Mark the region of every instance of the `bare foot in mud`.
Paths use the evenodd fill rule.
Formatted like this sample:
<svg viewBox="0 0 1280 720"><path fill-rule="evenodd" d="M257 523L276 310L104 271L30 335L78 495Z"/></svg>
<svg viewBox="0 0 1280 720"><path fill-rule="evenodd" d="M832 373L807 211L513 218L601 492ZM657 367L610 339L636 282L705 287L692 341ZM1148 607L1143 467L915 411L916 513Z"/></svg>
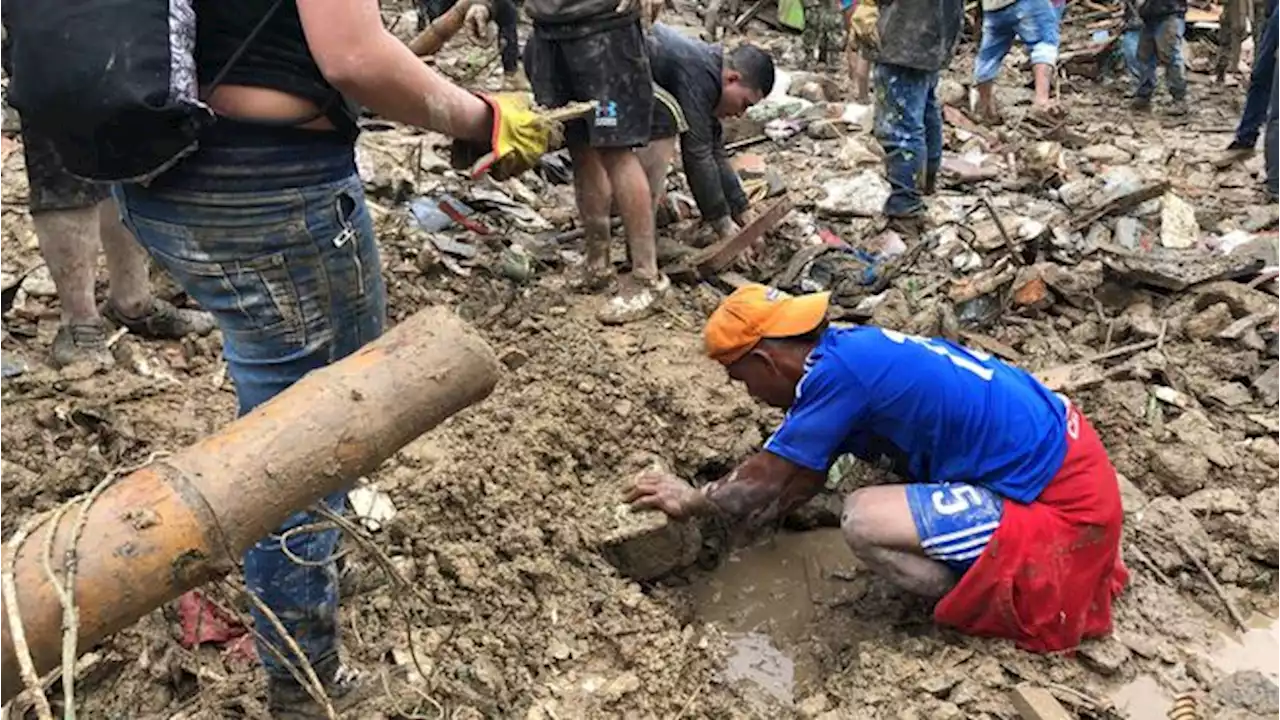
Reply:
<svg viewBox="0 0 1280 720"><path fill-rule="evenodd" d="M656 311L658 301L671 287L670 279L664 274L660 274L653 280L640 279L633 274L621 279L618 293L611 298L600 312L597 318L603 323L609 325L618 325L634 322L648 317Z"/></svg>
<svg viewBox="0 0 1280 720"><path fill-rule="evenodd" d="M566 284L572 291L582 293L594 293L607 289L614 281L616 277L616 272L611 264L600 265L584 262L571 268L566 274Z"/></svg>

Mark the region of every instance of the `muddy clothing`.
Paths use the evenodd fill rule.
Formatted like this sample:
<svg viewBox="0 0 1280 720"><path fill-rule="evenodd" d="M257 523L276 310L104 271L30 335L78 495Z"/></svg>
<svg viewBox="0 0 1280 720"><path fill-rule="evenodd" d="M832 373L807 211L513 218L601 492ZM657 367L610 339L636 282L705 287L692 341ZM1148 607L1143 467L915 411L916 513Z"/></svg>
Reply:
<svg viewBox="0 0 1280 720"><path fill-rule="evenodd" d="M73 176L64 169L52 141L32 128L24 127L22 133L23 149L29 186L29 210L34 214L49 211L81 209L92 207L110 196L110 185L90 182Z"/></svg>
<svg viewBox="0 0 1280 720"><path fill-rule="evenodd" d="M536 26L575 23L591 20L611 19L629 19L630 15L625 18L621 18L616 12L617 0L527 0L525 7L528 14ZM638 15L633 14L637 20Z"/></svg>
<svg viewBox="0 0 1280 720"><path fill-rule="evenodd" d="M37 130L22 126L21 132L29 189L28 208L33 214L45 211L80 209L92 207L110 195L109 185L93 183L75 177L65 170L52 141ZM0 43L0 65L6 74L11 76L10 59L10 34L6 31ZM9 109L6 101L5 110Z"/></svg>
<svg viewBox="0 0 1280 720"><path fill-rule="evenodd" d="M327 114L339 131L317 131L221 118L201 133L199 149L149 184L116 186L125 225L193 300L212 313L222 334L224 355L242 416L271 399L309 373L340 360L379 336L385 327L386 293L370 214L355 163L355 124L310 55L294 3L285 1L224 82L280 90L330 108ZM320 522L318 514L299 512L244 553L245 586L271 610L313 667L320 668L338 658L339 587L334 559L341 530L334 529L300 532L287 531ZM197 70L202 80L213 77L276 0L199 0ZM300 663L272 622L254 609L258 654L270 679L287 679ZM346 494L338 491L324 501L339 514L345 510ZM281 539L287 532L288 553L281 549Z"/></svg>
<svg viewBox="0 0 1280 720"><path fill-rule="evenodd" d="M974 77L976 85L992 82L997 78L1003 62L1015 39L1020 39L1027 48L1032 64L1055 65L1058 57L1059 41L1059 27L1058 18L1049 0L1018 0L1000 10L984 10L981 43L975 62Z"/></svg>
<svg viewBox="0 0 1280 720"><path fill-rule="evenodd" d="M1166 83L1171 97L1176 101L1184 101L1187 93L1187 83L1185 73L1185 60L1183 51L1184 19L1179 15L1169 15L1154 19L1145 19L1139 35L1137 62L1139 74L1135 95L1140 99L1150 99L1156 90L1158 68L1164 66Z"/></svg>
<svg viewBox="0 0 1280 720"><path fill-rule="evenodd" d="M878 62L926 71L938 71L949 66L963 25L964 0L880 0L877 28L879 37L879 46L874 59Z"/></svg>
<svg viewBox="0 0 1280 720"><path fill-rule="evenodd" d="M884 213L892 219L921 216L925 210L921 192L927 177L936 176L942 160L942 124L941 107L936 96L938 73L877 62L872 71L874 89L874 133L885 153L886 174L892 189L884 207Z"/></svg>
<svg viewBox="0 0 1280 720"><path fill-rule="evenodd" d="M675 138L687 132L688 124L684 112L675 96L661 87L655 84L654 91L654 109L650 135L650 141Z"/></svg>
<svg viewBox="0 0 1280 720"><path fill-rule="evenodd" d="M1142 0L1139 9L1139 15L1144 20L1156 20L1173 15L1185 16L1188 7L1187 0Z"/></svg>
<svg viewBox="0 0 1280 720"><path fill-rule="evenodd" d="M984 552L934 608L934 621L973 635L1012 638L1020 648L1034 652L1057 652L1076 648L1082 639L1105 636L1113 630L1112 606L1130 579L1119 550L1124 516L1116 473L1096 432L1076 407L1067 403L1064 433L1066 452L1055 475L1033 503L1004 502L1003 515Z"/></svg>
<svg viewBox="0 0 1280 720"><path fill-rule="evenodd" d="M565 140L572 145L588 145L594 148L632 148L648 144L653 113L652 79L644 35L638 17L620 18L616 16L600 21L544 25L535 22L533 33L526 45L524 64L537 103L545 107L559 107L575 101L594 101L599 105L594 117L566 123Z"/></svg>
<svg viewBox="0 0 1280 720"><path fill-rule="evenodd" d="M665 25L655 24L648 44L654 82L675 97L683 111L688 128L681 136L681 152L684 171L703 220L710 223L741 212L748 206L748 200L724 150L723 128L715 113L722 89L723 54L721 48L689 37Z"/></svg>
<svg viewBox="0 0 1280 720"><path fill-rule="evenodd" d="M806 57L811 59L816 57L820 62L828 62L839 57L844 46L845 23L840 9L836 4L836 0L803 0L804 24L802 39Z"/></svg>
<svg viewBox="0 0 1280 720"><path fill-rule="evenodd" d="M353 139L358 132L356 108L346 102L338 91L324 78L311 54L303 33L296 2L284 2L272 12L277 0L197 0L196 9L199 19L197 25L196 68L201 86L206 86L226 69L220 84L261 87L281 91L310 101L319 107L339 132ZM263 29L228 69L227 64L242 47L244 40L267 13L272 13Z"/></svg>

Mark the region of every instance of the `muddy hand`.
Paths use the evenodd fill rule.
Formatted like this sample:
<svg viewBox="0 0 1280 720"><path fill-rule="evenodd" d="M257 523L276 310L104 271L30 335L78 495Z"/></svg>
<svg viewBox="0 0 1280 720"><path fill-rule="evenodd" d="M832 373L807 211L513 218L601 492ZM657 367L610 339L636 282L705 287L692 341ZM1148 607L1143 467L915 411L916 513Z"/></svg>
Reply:
<svg viewBox="0 0 1280 720"><path fill-rule="evenodd" d="M491 43L493 39L490 22L491 16L489 7L484 4L476 4L467 10L464 20L464 25L475 42Z"/></svg>
<svg viewBox="0 0 1280 720"><path fill-rule="evenodd" d="M675 520L684 520L708 512L711 508L710 503L703 494L683 480L659 470L649 469L638 474L632 481L625 494L625 498L634 511L652 509L660 510Z"/></svg>

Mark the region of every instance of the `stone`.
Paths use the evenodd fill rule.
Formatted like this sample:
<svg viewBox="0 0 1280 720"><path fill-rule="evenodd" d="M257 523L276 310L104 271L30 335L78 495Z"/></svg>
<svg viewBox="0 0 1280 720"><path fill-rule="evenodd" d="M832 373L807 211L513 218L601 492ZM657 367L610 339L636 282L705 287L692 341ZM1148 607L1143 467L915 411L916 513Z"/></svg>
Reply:
<svg viewBox="0 0 1280 720"><path fill-rule="evenodd" d="M937 88L937 96L940 104L963 108L967 108L969 104L968 100L969 94L967 89L963 84L950 77L939 80Z"/></svg>
<svg viewBox="0 0 1280 720"><path fill-rule="evenodd" d="M1173 497L1182 498L1204 487L1207 481L1209 472L1209 462L1207 458L1192 448L1180 445L1160 446L1152 452L1150 458L1150 470L1159 479L1164 490Z"/></svg>
<svg viewBox="0 0 1280 720"><path fill-rule="evenodd" d="M1124 216L1117 219L1114 234L1115 243L1129 250L1137 250L1139 247L1139 241L1141 229L1139 221L1134 217Z"/></svg>
<svg viewBox="0 0 1280 720"><path fill-rule="evenodd" d="M1198 519L1178 500L1169 496L1155 497L1135 518L1145 528L1153 532L1155 537L1180 537L1192 552L1203 561L1207 556L1211 541ZM1188 563L1186 558L1176 545L1168 542L1150 545L1148 552L1153 562L1163 571L1169 572Z"/></svg>
<svg viewBox="0 0 1280 720"><path fill-rule="evenodd" d="M810 719L816 718L826 712L830 707L830 700L826 694L821 692L804 699L797 705L797 712L801 718Z"/></svg>
<svg viewBox="0 0 1280 720"><path fill-rule="evenodd" d="M1083 641L1078 650L1078 656L1085 665L1096 672L1106 675L1112 675L1118 672L1131 657L1131 652L1127 647L1112 637Z"/></svg>
<svg viewBox="0 0 1280 720"><path fill-rule="evenodd" d="M1166 428L1187 445L1203 454L1212 463L1224 468L1229 468L1235 465L1234 452L1228 447L1222 436L1204 414L1197 410L1187 410L1174 420L1166 424Z"/></svg>
<svg viewBox="0 0 1280 720"><path fill-rule="evenodd" d="M852 178L842 177L835 178L823 183L822 188L827 195L816 202L816 209L821 213L837 217L875 217L879 215L890 193L890 187L888 181L873 170L866 170Z"/></svg>
<svg viewBox="0 0 1280 720"><path fill-rule="evenodd" d="M1130 515L1139 512L1146 507L1150 501L1147 495L1123 474L1117 472L1117 479L1121 495L1123 509L1126 515Z"/></svg>
<svg viewBox="0 0 1280 720"><path fill-rule="evenodd" d="M1252 395L1248 388L1237 382L1228 382L1220 385L1209 392L1208 398L1227 408L1235 408L1246 404L1252 401Z"/></svg>
<svg viewBox="0 0 1280 720"><path fill-rule="evenodd" d="M1163 197L1161 205L1161 243L1165 248L1184 249L1195 246L1199 242L1200 229L1193 207L1173 193L1166 193Z"/></svg>
<svg viewBox="0 0 1280 720"><path fill-rule="evenodd" d="M692 564L696 560L702 541L697 523L676 522L660 511L633 512L627 504L618 504L600 511L611 515L608 521L612 527L597 543L600 553L623 575L637 581L651 580Z"/></svg>
<svg viewBox="0 0 1280 720"><path fill-rule="evenodd" d="M1103 143L1087 146L1080 151L1083 156L1090 161L1110 165L1122 165L1132 161L1132 155L1110 144Z"/></svg>
<svg viewBox="0 0 1280 720"><path fill-rule="evenodd" d="M1092 259L1083 261L1073 266L1066 266L1056 263L1043 263L1041 274L1047 284L1056 292L1079 306L1085 299L1092 297L1092 292L1102 285L1104 278L1104 268L1101 261Z"/></svg>
<svg viewBox="0 0 1280 720"><path fill-rule="evenodd" d="M626 672L608 681L599 692L606 702L616 702L625 696L634 692L640 688L641 684L639 677L634 672Z"/></svg>
<svg viewBox="0 0 1280 720"><path fill-rule="evenodd" d="M1198 340L1207 340L1215 336L1232 322L1233 318L1230 306L1222 301L1211 305L1188 319L1184 325L1184 331L1188 337Z"/></svg>
<svg viewBox="0 0 1280 720"><path fill-rule="evenodd" d="M1249 511L1249 505L1245 498L1237 491L1231 488L1206 488L1194 492L1182 498L1182 503L1185 508L1193 512L1201 512L1209 514L1236 513L1245 513Z"/></svg>
<svg viewBox="0 0 1280 720"><path fill-rule="evenodd" d="M923 680L917 686L920 690L936 697L945 697L961 680L959 673L952 671L948 671L940 673L931 673Z"/></svg>
<svg viewBox="0 0 1280 720"><path fill-rule="evenodd" d="M479 566L466 548L457 544L447 544L440 547L436 552L437 560L441 573L446 577L454 579L461 588L472 589L476 588L481 575Z"/></svg>
<svg viewBox="0 0 1280 720"><path fill-rule="evenodd" d="M42 265L29 272L21 283L21 289L31 297L56 297L57 291L47 265Z"/></svg>
<svg viewBox="0 0 1280 720"><path fill-rule="evenodd" d="M1251 452L1270 467L1275 468L1280 467L1280 445L1274 437L1268 436L1254 438L1249 442L1248 447Z"/></svg>
<svg viewBox="0 0 1280 720"><path fill-rule="evenodd" d="M1219 681L1211 690L1207 699L1207 705L1218 710L1223 714L1232 710L1242 710L1263 717L1275 717L1280 711L1280 693L1275 682L1258 670L1245 670L1233 673Z"/></svg>
<svg viewBox="0 0 1280 720"><path fill-rule="evenodd" d="M1258 394L1260 400L1268 407L1273 407L1280 403L1280 366L1274 363L1251 381L1252 387Z"/></svg>
<svg viewBox="0 0 1280 720"><path fill-rule="evenodd" d="M1273 486L1260 491L1253 502L1258 512L1247 521L1245 529L1246 541L1250 557L1274 567L1280 559L1280 518L1280 488Z"/></svg>
<svg viewBox="0 0 1280 720"><path fill-rule="evenodd" d="M877 152L879 146L858 135L849 135L843 142L837 158L845 168L850 170L863 165L877 165L882 162L883 152Z"/></svg>
<svg viewBox="0 0 1280 720"><path fill-rule="evenodd" d="M502 351L499 358L503 365L512 371L517 370L528 362L530 356L524 351L515 347L511 347Z"/></svg>

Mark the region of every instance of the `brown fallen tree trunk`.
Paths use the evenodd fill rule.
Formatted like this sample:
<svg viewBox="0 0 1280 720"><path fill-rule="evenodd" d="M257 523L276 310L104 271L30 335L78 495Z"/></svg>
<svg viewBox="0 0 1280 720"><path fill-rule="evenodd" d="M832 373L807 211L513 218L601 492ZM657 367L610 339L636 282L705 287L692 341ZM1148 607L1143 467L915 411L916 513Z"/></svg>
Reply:
<svg viewBox="0 0 1280 720"><path fill-rule="evenodd" d="M459 0L456 4L443 14L433 20L431 24L408 43L408 47L419 57L423 57L433 55L463 27L466 15L469 9L478 5L489 6L488 0Z"/></svg>
<svg viewBox="0 0 1280 720"><path fill-rule="evenodd" d="M78 654L184 592L233 570L241 553L292 515L368 473L399 449L455 413L485 398L496 384L499 366L489 346L459 319L445 309L429 309L416 314L352 356L310 374L277 397L213 435L162 461L149 465L108 485L89 507L76 552L75 598L79 613ZM12 558L18 610L37 674L53 669L61 655L63 608L43 566L46 534L53 532L52 565L59 573L79 514L73 505L53 528L52 515L45 516ZM22 689L7 607L3 609L1 702L6 702ZM6 544L3 556L7 567L14 549Z"/></svg>

